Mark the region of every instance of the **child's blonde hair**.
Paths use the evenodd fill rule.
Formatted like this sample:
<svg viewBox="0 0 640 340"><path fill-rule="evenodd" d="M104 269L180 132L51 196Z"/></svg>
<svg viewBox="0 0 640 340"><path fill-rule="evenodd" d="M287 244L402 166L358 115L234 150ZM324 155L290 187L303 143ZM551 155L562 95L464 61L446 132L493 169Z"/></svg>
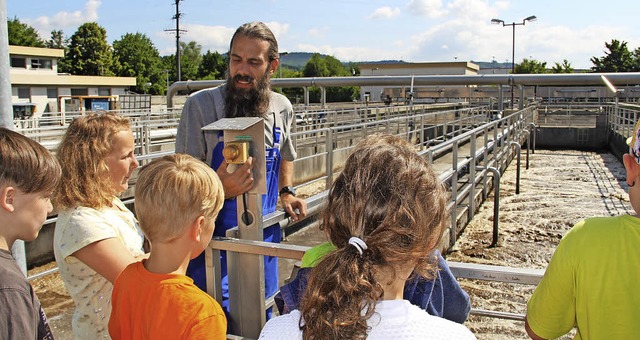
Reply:
<svg viewBox="0 0 640 340"><path fill-rule="evenodd" d="M75 118L69 126L57 150L57 156L63 171L61 184L55 199L56 205L60 208L68 208L76 206L84 206L94 208L110 206L114 195L111 188L110 172L106 162L106 157L112 150L115 136L118 132L131 130L128 118L111 112L104 113L92 113Z"/></svg>
<svg viewBox="0 0 640 340"><path fill-rule="evenodd" d="M155 241L170 241L182 235L186 227L199 216L204 216L208 220L216 218L224 200L224 194L222 184L218 176L211 168L201 161L191 156L184 154L175 154L156 159L141 169L135 189L135 211L142 230L151 243Z"/></svg>
<svg viewBox="0 0 640 340"><path fill-rule="evenodd" d="M48 192L53 191L57 186L60 180L61 172L60 166L53 155L41 145L35 141L23 135L5 128L0 128L0 186L14 185L20 190L25 193Z"/></svg>

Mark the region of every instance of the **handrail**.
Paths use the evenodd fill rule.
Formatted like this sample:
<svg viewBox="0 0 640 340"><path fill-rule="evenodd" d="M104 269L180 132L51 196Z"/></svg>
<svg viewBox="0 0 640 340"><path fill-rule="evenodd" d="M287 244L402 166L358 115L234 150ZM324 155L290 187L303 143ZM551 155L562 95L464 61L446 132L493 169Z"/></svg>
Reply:
<svg viewBox="0 0 640 340"><path fill-rule="evenodd" d="M507 74L453 75L368 76L338 77L271 78L271 86L285 88L293 87L315 87L360 86L394 86L457 85L602 85L602 76L606 77L610 82L617 84L640 84L640 72L630 72L626 73L582 73L560 74ZM200 81L185 81L175 82L167 89L167 108L173 107L173 98L178 91L194 91L217 86L223 84L225 80L204 80Z"/></svg>

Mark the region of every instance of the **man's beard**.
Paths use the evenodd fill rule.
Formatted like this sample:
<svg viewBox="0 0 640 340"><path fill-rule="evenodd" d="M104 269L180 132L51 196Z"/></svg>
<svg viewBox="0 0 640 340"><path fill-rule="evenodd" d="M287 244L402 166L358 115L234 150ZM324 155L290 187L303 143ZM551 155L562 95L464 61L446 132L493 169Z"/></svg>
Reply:
<svg viewBox="0 0 640 340"><path fill-rule="evenodd" d="M262 117L266 116L269 104L270 91L269 74L269 68L261 79L255 79L249 76L236 75L235 77L227 76L227 85L225 101L226 113L226 117L230 118L239 117ZM249 89L240 89L235 86L235 80L241 80L254 82L255 86Z"/></svg>

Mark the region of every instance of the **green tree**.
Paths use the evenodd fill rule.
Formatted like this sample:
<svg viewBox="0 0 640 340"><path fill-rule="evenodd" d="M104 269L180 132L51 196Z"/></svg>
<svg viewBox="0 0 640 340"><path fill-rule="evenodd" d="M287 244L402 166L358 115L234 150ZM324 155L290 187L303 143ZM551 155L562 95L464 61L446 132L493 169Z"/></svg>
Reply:
<svg viewBox="0 0 640 340"><path fill-rule="evenodd" d="M45 42L45 46L48 48L60 49L64 49L66 55L68 51L69 39L64 37L64 34L62 30L51 30L51 39ZM58 60L58 72L63 73L70 73L70 66L67 59L62 58Z"/></svg>
<svg viewBox="0 0 640 340"><path fill-rule="evenodd" d="M328 67L327 67L326 63L319 53L314 53L308 61L303 69L303 73L304 77L323 77L330 76Z"/></svg>
<svg viewBox="0 0 640 340"><path fill-rule="evenodd" d="M111 46L108 45L107 40L106 30L93 21L80 26L75 33L71 36L68 53L65 57L65 62L68 62L70 74L79 75L114 76L112 69L113 63Z"/></svg>
<svg viewBox="0 0 640 340"><path fill-rule="evenodd" d="M530 60L525 58L520 64L516 64L514 71L515 74L538 74L547 73L546 62L542 62L532 59Z"/></svg>
<svg viewBox="0 0 640 340"><path fill-rule="evenodd" d="M34 47L45 47L45 43L40 37L37 31L32 27L26 24L21 22L18 18L14 17L15 19L7 20L8 30L8 41L9 45L23 46Z"/></svg>
<svg viewBox="0 0 640 340"><path fill-rule="evenodd" d="M51 39L45 42L45 46L48 48L61 49L65 49L67 48L69 43L69 39L64 37L64 34L62 30L55 30L51 31Z"/></svg>
<svg viewBox="0 0 640 340"><path fill-rule="evenodd" d="M198 70L198 79L212 80L215 79L224 79L227 67L227 62L225 58L219 53L217 51L212 53L209 49L202 57L202 61Z"/></svg>
<svg viewBox="0 0 640 340"><path fill-rule="evenodd" d="M554 67L551 68L552 73L573 73L574 70L570 63L569 63L567 59L564 59L562 64L556 62Z"/></svg>
<svg viewBox="0 0 640 340"><path fill-rule="evenodd" d="M113 58L116 66L115 75L127 77L136 77L136 86L135 91L139 93L164 94L166 89L166 81L161 58L157 49L147 35L140 33L127 33L118 40L113 42ZM151 83L151 86L147 86L146 83Z"/></svg>
<svg viewBox="0 0 640 340"><path fill-rule="evenodd" d="M193 40L188 43L180 42L181 52L181 76L182 80L197 80L199 73L200 65L202 61L202 52L201 54L202 46Z"/></svg>
<svg viewBox="0 0 640 340"><path fill-rule="evenodd" d="M353 75L352 74L351 70L344 66L339 60L331 56L322 57L319 53L314 53L303 69L303 75L306 77L324 77L347 76ZM351 101L359 96L359 88L355 86L348 86L346 87L333 87L327 88L327 102L340 102ZM315 87L312 87L309 94L310 100L316 102L320 101L321 92L319 88Z"/></svg>
<svg viewBox="0 0 640 340"><path fill-rule="evenodd" d="M595 72L631 72L634 68L634 59L627 46L627 42L614 39L609 43L604 42L608 52L604 50L605 56L599 58L594 56L590 59L594 66L590 69Z"/></svg>

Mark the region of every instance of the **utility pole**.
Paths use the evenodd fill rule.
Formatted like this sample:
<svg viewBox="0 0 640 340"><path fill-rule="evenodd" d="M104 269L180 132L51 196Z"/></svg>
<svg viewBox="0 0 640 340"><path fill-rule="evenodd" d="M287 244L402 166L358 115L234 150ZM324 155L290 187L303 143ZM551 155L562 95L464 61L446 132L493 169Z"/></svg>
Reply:
<svg viewBox="0 0 640 340"><path fill-rule="evenodd" d="M183 29L180 29L180 18L182 14L179 10L179 4L181 0L175 0L176 14L171 18L176 21L176 29L167 29L164 31L174 32L176 36L176 55L177 81L181 81L181 74L180 41L180 33L182 32L186 33L187 31Z"/></svg>

